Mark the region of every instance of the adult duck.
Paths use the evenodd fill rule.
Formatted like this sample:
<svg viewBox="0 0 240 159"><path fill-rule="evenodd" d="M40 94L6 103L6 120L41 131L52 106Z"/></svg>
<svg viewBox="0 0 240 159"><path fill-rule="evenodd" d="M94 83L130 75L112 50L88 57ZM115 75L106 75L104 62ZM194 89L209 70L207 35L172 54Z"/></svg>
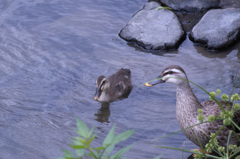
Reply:
<svg viewBox="0 0 240 159"><path fill-rule="evenodd" d="M177 84L176 97L176 114L177 120L181 128L182 129L186 129L184 132L185 136L195 144L200 147L201 145L204 146L208 143L211 133L216 133L223 125L223 121L218 121L203 123L188 129L187 128L197 124L199 124L198 115L198 109L203 109L203 114L205 118L209 117L210 115L219 116L222 111L218 104L213 101L205 101L200 103L190 87L187 76L185 72L180 66L176 65L172 65L167 67L166 67L158 78L160 78L159 80L153 83L146 83L145 86L153 86L158 84L167 82ZM216 138L220 146L226 147L228 138L229 132L235 128L231 126L228 126L223 128ZM240 143L236 136L232 134L228 144L240 145ZM238 125L240 125L240 111L236 111L234 115L233 121ZM227 109L227 102L220 101L224 108Z"/></svg>

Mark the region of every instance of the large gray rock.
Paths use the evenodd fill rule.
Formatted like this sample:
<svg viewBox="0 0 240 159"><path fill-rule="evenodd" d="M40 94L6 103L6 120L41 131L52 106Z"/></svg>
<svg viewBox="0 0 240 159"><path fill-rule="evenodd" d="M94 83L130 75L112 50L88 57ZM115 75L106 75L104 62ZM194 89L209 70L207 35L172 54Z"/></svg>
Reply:
<svg viewBox="0 0 240 159"><path fill-rule="evenodd" d="M147 2L141 10L136 13L125 27L120 31L119 36L127 41L134 42L146 49L151 50L159 50L176 49L185 37L185 34L177 17L172 11L165 9L161 9L159 10L155 9L161 5L155 2Z"/></svg>
<svg viewBox="0 0 240 159"><path fill-rule="evenodd" d="M195 42L202 43L200 44L205 44L207 48L212 49L218 49L223 48L228 46L240 38L240 9L236 9L230 8L228 9L216 9L208 11L202 18L199 22L199 23L194 26L190 34L190 39Z"/></svg>
<svg viewBox="0 0 240 159"><path fill-rule="evenodd" d="M207 10L211 8L214 8L219 7L220 0L159 0L161 3L172 8L174 10L178 10L192 12Z"/></svg>
<svg viewBox="0 0 240 159"><path fill-rule="evenodd" d="M240 8L240 0L221 0L219 6L222 8Z"/></svg>
<svg viewBox="0 0 240 159"><path fill-rule="evenodd" d="M208 10L214 8L240 8L240 0L157 0L161 3L166 6L170 7L174 10L177 10L191 12L196 12Z"/></svg>

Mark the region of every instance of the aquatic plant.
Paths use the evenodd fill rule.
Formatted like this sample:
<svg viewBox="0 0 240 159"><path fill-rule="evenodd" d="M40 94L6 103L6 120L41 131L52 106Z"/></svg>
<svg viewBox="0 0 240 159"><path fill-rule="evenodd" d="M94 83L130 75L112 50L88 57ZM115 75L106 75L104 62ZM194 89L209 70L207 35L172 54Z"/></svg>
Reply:
<svg viewBox="0 0 240 159"><path fill-rule="evenodd" d="M64 157L57 158L60 159L82 159L86 158L99 159L120 159L124 153L128 151L132 146L133 145L130 145L119 150L115 153L113 153L115 146L120 142L126 140L132 135L134 131L132 130L128 130L120 134L116 135L115 134L115 126L113 126L104 140L101 146L97 147L92 147L91 144L94 139L96 139L97 134L94 134L94 128L93 128L89 130L86 124L82 121L78 119L77 120L77 131L78 137L74 137L72 141L73 144L68 145L75 150L75 154L71 151L67 150L63 150Z"/></svg>

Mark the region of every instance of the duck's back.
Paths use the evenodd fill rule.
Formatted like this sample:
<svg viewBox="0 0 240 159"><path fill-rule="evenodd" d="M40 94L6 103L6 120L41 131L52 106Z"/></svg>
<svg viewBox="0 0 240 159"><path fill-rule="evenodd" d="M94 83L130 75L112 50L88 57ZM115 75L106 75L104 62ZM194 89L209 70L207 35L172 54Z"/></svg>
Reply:
<svg viewBox="0 0 240 159"><path fill-rule="evenodd" d="M110 82L109 95L113 97L113 100L118 99L127 98L129 95L131 91L133 86L132 87L131 76L131 71L128 69L124 69L122 68L117 72L109 77L108 79Z"/></svg>

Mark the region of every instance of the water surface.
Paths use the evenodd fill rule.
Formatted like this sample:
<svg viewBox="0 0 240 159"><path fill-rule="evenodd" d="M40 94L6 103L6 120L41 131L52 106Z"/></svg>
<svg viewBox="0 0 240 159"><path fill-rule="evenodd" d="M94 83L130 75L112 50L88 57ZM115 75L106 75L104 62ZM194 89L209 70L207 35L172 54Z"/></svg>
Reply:
<svg viewBox="0 0 240 159"><path fill-rule="evenodd" d="M161 51L152 53L129 44L118 36L119 31L127 24L131 17L146 1L142 0L124 1L110 0L89 0L85 1L79 0L68 1L64 0L26 0L6 0L0 4L0 101L0 146L1 158L18 159L50 159L62 156L61 149L68 149L71 137L75 135L74 130L76 126L75 116L86 122L89 127L95 126L99 137L94 144L97 145L101 143L109 130L115 123L117 134L130 129L135 129L134 135L127 141L117 146L120 147L135 143L132 149L126 154L127 158L136 159L153 158L163 153L164 158L177 159L182 156L182 152L157 148L152 145L159 145L190 149L197 148L181 133L156 141L151 140L180 130L175 115L175 92L176 86L172 84L159 85L151 88L144 87L136 88L145 82L158 76L163 68L171 64L176 64L182 66L188 74L189 79L211 91L221 88L224 93L229 93L237 76L240 72L240 44L238 43L226 51L208 52L201 46L195 45L187 39L183 42L177 51L165 52ZM95 92L95 82L98 76L102 74L108 76L121 68L129 68L132 72L132 80L134 87L128 99L117 101L111 104L109 109L101 109L101 104L92 99ZM193 89L200 101L209 99L204 93L194 86ZM191 154L183 153L185 159Z"/></svg>

